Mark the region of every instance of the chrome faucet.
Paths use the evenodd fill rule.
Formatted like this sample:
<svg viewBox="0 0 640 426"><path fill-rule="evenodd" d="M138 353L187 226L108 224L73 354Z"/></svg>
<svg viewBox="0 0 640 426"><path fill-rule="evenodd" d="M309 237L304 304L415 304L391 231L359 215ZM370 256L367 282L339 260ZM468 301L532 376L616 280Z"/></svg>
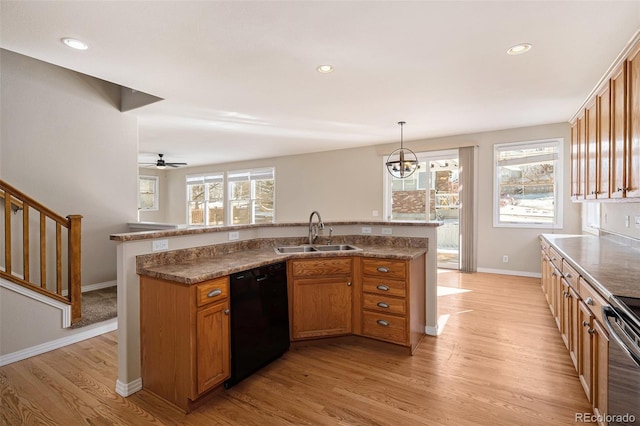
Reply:
<svg viewBox="0 0 640 426"><path fill-rule="evenodd" d="M317 238L319 230L324 229L324 224L318 211L313 211L310 216L309 221L309 236L308 238L309 244L313 244ZM313 223L313 219L314 215L317 216L318 223Z"/></svg>

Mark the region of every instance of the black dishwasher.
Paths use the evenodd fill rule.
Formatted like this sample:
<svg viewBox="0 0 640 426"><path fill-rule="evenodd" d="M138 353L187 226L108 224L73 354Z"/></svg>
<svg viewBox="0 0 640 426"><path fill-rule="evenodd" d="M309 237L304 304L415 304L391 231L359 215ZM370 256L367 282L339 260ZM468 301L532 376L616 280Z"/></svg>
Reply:
<svg viewBox="0 0 640 426"><path fill-rule="evenodd" d="M231 377L224 384L227 389L279 357L288 350L290 344L289 335L288 303L287 292L286 263L282 262L233 274L230 276L231 334Z"/></svg>

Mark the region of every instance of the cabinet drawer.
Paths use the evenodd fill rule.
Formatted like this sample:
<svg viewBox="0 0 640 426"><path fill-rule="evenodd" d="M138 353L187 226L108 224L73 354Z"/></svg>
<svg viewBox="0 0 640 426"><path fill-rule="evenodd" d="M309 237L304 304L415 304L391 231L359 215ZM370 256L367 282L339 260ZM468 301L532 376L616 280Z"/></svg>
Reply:
<svg viewBox="0 0 640 426"><path fill-rule="evenodd" d="M363 279L363 292L372 293L381 295L390 296L405 297L406 293L406 284L404 280L396 280L368 277L364 276Z"/></svg>
<svg viewBox="0 0 640 426"><path fill-rule="evenodd" d="M228 276L223 277L208 281L198 284L196 291L196 305L199 307L215 302L219 301L228 297L229 287L229 281Z"/></svg>
<svg viewBox="0 0 640 426"><path fill-rule="evenodd" d="M363 309L373 310L385 313L402 315L406 315L406 301L402 298L397 298L374 294L364 293L363 296Z"/></svg>
<svg viewBox="0 0 640 426"><path fill-rule="evenodd" d="M558 269L562 272L562 263L563 259L561 255L552 247L549 247L548 251L549 253L549 257L551 261L556 267Z"/></svg>
<svg viewBox="0 0 640 426"><path fill-rule="evenodd" d="M362 259L363 274L373 276L395 279L404 279L406 276L406 262L401 260L393 260L369 258Z"/></svg>
<svg viewBox="0 0 640 426"><path fill-rule="evenodd" d="M602 308L609 305L601 295L586 281L580 276L579 283L579 293L581 298L591 311L594 316L600 321L600 323L604 324L603 317Z"/></svg>
<svg viewBox="0 0 640 426"><path fill-rule="evenodd" d="M293 275L298 277L303 276L341 275L350 275L352 272L352 258L320 258L316 259L292 260L292 267L291 267Z"/></svg>
<svg viewBox="0 0 640 426"><path fill-rule="evenodd" d="M569 284L573 288L577 290L578 288L579 273L570 265L563 259L562 264L563 277Z"/></svg>
<svg viewBox="0 0 640 426"><path fill-rule="evenodd" d="M365 311L363 314L363 334L366 336L401 344L407 344L406 333L406 321L405 317L394 316L375 312L369 312Z"/></svg>

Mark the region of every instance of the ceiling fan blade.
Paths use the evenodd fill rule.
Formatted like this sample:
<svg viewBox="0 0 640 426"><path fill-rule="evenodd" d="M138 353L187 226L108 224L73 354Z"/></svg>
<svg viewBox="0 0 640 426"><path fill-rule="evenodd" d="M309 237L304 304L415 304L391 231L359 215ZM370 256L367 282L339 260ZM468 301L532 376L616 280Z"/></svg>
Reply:
<svg viewBox="0 0 640 426"><path fill-rule="evenodd" d="M171 162L173 163L164 163L168 166L174 167L185 166L188 164L186 163L181 162L179 163L175 163Z"/></svg>

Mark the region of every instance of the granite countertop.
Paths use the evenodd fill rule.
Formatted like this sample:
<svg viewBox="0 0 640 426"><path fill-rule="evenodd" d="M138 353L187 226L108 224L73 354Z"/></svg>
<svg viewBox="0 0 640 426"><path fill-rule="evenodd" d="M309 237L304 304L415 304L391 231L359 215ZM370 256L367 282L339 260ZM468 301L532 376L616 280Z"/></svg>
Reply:
<svg viewBox="0 0 640 426"><path fill-rule="evenodd" d="M273 246L235 251L230 253L207 256L200 256L196 259L160 262L155 260L154 264L147 264L143 261L138 261L137 272L140 275L163 279L189 285L198 283L222 276L295 258L351 257L349 256L387 258L403 260L410 260L426 253L427 247L399 247L387 245L369 245L357 244L358 250L323 252L316 252L281 254L276 253Z"/></svg>
<svg viewBox="0 0 640 426"><path fill-rule="evenodd" d="M124 242L176 236L202 234L219 232L236 231L246 229L287 227L298 226L308 227L309 222L301 222L299 223L274 223L242 225L214 226L206 226L194 225L190 226L176 225L175 229L165 229L170 224L159 224L163 229L122 233L114 234L110 235L110 239L114 241ZM438 227L443 225L443 221L429 221L427 222L417 221L325 221L325 227L343 225L401 226L410 227ZM151 228L153 224L147 222L143 224ZM135 224L129 223L129 227Z"/></svg>
<svg viewBox="0 0 640 426"><path fill-rule="evenodd" d="M600 237L593 235L579 235L543 234L543 236L562 256L573 267L604 297L608 300L613 296L640 298L640 245L608 237Z"/></svg>

